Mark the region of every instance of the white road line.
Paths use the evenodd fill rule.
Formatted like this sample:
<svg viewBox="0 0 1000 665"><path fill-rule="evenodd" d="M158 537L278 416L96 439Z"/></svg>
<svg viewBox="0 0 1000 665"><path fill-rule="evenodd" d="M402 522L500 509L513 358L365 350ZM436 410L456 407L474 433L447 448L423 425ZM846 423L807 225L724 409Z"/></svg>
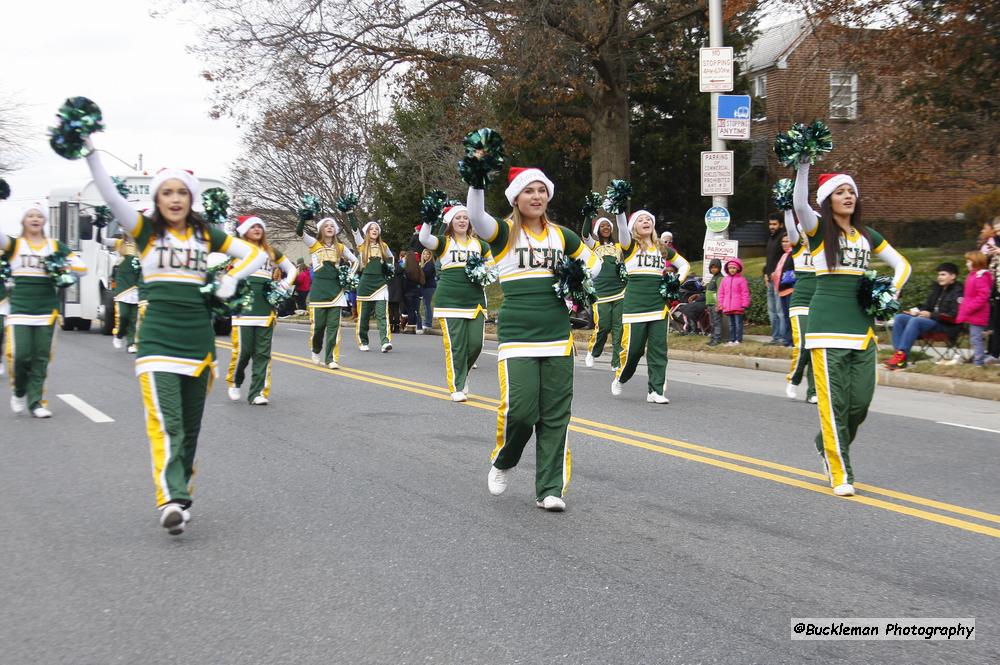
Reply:
<svg viewBox="0 0 1000 665"><path fill-rule="evenodd" d="M67 404L77 410L95 423L101 423L116 422L111 418L83 400L72 394L59 394L58 397Z"/></svg>
<svg viewBox="0 0 1000 665"><path fill-rule="evenodd" d="M941 421L935 421L939 424L974 430L1000 434L1000 430L991 429L980 427L949 422Z"/></svg>

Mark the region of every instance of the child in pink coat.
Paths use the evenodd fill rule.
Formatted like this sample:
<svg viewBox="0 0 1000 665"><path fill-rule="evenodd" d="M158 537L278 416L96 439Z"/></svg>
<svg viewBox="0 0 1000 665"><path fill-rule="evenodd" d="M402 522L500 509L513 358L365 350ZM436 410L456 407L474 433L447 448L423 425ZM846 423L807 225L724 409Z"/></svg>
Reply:
<svg viewBox="0 0 1000 665"><path fill-rule="evenodd" d="M726 345L737 345L742 342L744 313L750 305L750 294L748 282L742 273L744 264L737 258L726 260L724 267L725 274L718 288L718 310L728 316L730 340Z"/></svg>
<svg viewBox="0 0 1000 665"><path fill-rule="evenodd" d="M970 272L965 282L963 296L960 303L956 322L969 324L970 339L973 349L973 362L975 366L982 367L988 362L992 364L997 360L985 355L983 335L984 331L989 324L990 312L989 300L992 286L992 275L988 269L986 256L977 250L965 253L966 265Z"/></svg>

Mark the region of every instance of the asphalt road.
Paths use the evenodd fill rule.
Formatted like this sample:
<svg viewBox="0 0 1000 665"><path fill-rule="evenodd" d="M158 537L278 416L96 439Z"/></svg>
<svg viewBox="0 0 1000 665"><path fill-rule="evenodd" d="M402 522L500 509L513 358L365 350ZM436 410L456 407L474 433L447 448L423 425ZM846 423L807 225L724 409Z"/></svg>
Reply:
<svg viewBox="0 0 1000 665"><path fill-rule="evenodd" d="M495 425L495 355L485 355L471 378L474 400L454 405L444 388L440 337L396 336L392 354L358 353L347 327L339 373L307 364L306 327L282 324L276 333L271 406L229 402L221 377L209 399L200 446L194 519L188 532L174 539L156 525L146 437L132 359L98 334L60 333L48 387L54 418L46 422L0 413L0 664L227 663L1000 663L1000 499L998 405L970 399L883 388L853 453L860 494L854 499L835 498L824 483L812 441L817 425L815 406L786 400L780 374L671 363L670 406L647 405L641 376L618 398L610 397L607 366L577 369L571 441L574 467L565 514L535 509L531 447L501 498L487 494L486 478ZM791 641L792 617L975 617L976 641ZM114 421L97 423L56 395L73 395ZM230 357L221 337L220 374Z"/></svg>

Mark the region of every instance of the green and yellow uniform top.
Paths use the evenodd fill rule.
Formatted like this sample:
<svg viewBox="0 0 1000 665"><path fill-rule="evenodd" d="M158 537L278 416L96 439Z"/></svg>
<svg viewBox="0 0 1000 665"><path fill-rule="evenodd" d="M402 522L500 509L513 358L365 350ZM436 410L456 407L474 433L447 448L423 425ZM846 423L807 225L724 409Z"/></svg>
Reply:
<svg viewBox="0 0 1000 665"><path fill-rule="evenodd" d="M241 315L232 317L232 325L239 326L269 327L275 322L276 312L267 300L265 287L273 281L275 269L280 270L284 277L280 285L289 292L293 289L293 284L297 271L294 265L284 254L272 248L268 251L260 248L261 252L265 255L265 260L247 279L252 295L252 303L249 311Z"/></svg>
<svg viewBox="0 0 1000 665"><path fill-rule="evenodd" d="M852 226L847 233L838 233L839 244L835 265L828 265L824 250L825 223L808 205L808 163L799 166L794 193L796 215L807 238L816 276L816 287L809 306L809 321L805 339L807 348L835 348L857 350L866 350L870 342L878 340L874 331L874 319L862 310L858 297L859 282L869 267L873 256L877 256L894 269L893 283L898 292L909 278L911 271L910 263L874 229L868 229L868 238Z"/></svg>
<svg viewBox="0 0 1000 665"><path fill-rule="evenodd" d="M666 318L670 304L659 294L662 277L668 261L673 263L678 269L678 277L682 283L690 271L690 263L673 249L668 247L662 254L654 241L650 244L641 244L634 236L628 246L624 248L624 262L628 275L623 307L623 323L627 324L661 320Z"/></svg>
<svg viewBox="0 0 1000 665"><path fill-rule="evenodd" d="M793 247L792 257L796 279L789 306L789 316L808 316L810 303L815 291L816 277L812 254L809 248L807 237L795 220L791 210L785 210L785 222L786 232Z"/></svg>
<svg viewBox="0 0 1000 665"><path fill-rule="evenodd" d="M5 282L0 279L0 316L5 317L9 312L9 300ZM0 326L4 325L4 323L0 321Z"/></svg>
<svg viewBox="0 0 1000 665"><path fill-rule="evenodd" d="M139 286L141 282L141 270L138 259L138 251L134 240L127 236L120 239L107 238L103 240L103 244L117 253L120 258L115 270L114 301L130 304L137 304L139 300Z"/></svg>
<svg viewBox="0 0 1000 665"><path fill-rule="evenodd" d="M375 244L368 243L367 238L364 242L368 244L367 261L362 268L357 291L357 298L358 302L383 301L388 301L388 290L386 278L382 268L384 264L388 266L390 274L394 267L394 256L383 241ZM364 257L365 249L359 244L359 249Z"/></svg>
<svg viewBox="0 0 1000 665"><path fill-rule="evenodd" d="M348 303L345 288L341 282L339 269L342 259L346 259L356 268L358 261L354 254L342 243L335 239L331 244L326 244L307 233L302 233L303 240L309 248L313 279L308 298L308 305L312 308L346 307Z"/></svg>
<svg viewBox="0 0 1000 665"><path fill-rule="evenodd" d="M585 237L584 241L602 264L602 270L594 281L595 292L598 297L596 304L600 304L621 300L625 298L626 282L622 280L617 267L618 262L623 262L624 256L624 249L619 242L597 242L591 237Z"/></svg>
<svg viewBox="0 0 1000 665"><path fill-rule="evenodd" d="M36 245L24 237L9 237L0 232L0 252L10 264L13 287L9 295L9 313L6 319L7 325L42 326L54 324L59 316L59 293L54 281L44 267L44 260L53 253L65 252L70 269L79 276L86 273L87 269L81 258L60 241L46 238Z"/></svg>
<svg viewBox="0 0 1000 665"><path fill-rule="evenodd" d="M481 239L468 236L463 241L445 234L431 237L437 242L434 248L429 248L440 264L441 268L433 301L435 315L442 318L452 318L473 319L481 314L485 315L487 303L484 288L470 280L466 273L466 263L470 256L479 256L487 263L493 263L493 258L489 245Z"/></svg>

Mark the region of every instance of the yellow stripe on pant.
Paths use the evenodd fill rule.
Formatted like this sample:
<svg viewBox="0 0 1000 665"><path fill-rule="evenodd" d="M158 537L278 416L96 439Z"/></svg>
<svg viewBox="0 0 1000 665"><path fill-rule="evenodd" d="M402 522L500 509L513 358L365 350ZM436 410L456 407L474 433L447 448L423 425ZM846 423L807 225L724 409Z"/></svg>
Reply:
<svg viewBox="0 0 1000 665"><path fill-rule="evenodd" d="M456 373L454 368L453 345L450 335L448 324L446 318L440 318L439 321L441 326L445 356L446 382L448 388L450 392L454 393L459 392L455 382Z"/></svg>
<svg viewBox="0 0 1000 665"><path fill-rule="evenodd" d="M231 335L232 351L231 358L226 377L227 386L232 387L235 385L235 374L240 354L240 338L242 326L233 326L231 329Z"/></svg>
<svg viewBox="0 0 1000 665"><path fill-rule="evenodd" d="M619 357L619 363L618 367L615 371L615 380L619 379L627 363L632 335L631 334L631 328L632 324L624 322L622 335L621 350Z"/></svg>
<svg viewBox="0 0 1000 665"><path fill-rule="evenodd" d="M494 450L491 455L491 463L496 460L506 441L506 424L510 406L509 381L507 369L507 359L498 361L498 372L499 392L500 402L498 408L498 414L496 434L496 438L497 442Z"/></svg>
<svg viewBox="0 0 1000 665"><path fill-rule="evenodd" d="M592 354L593 349L597 339L600 329L600 313L599 315L600 308L596 302L592 306L594 328L589 340L587 348L588 354Z"/></svg>
<svg viewBox="0 0 1000 665"><path fill-rule="evenodd" d="M146 414L146 427L151 447L152 471L156 492L156 503L159 508L172 500L165 477L167 462L171 455L171 443L166 424L158 403L156 394L155 379L153 373L147 372L139 375L143 403Z"/></svg>
<svg viewBox="0 0 1000 665"><path fill-rule="evenodd" d="M839 436L836 410L833 402L834 398L830 378L827 353L827 349L820 348L811 350L812 367L815 375L823 448L823 455L826 460L830 473L831 487L847 483L847 472L841 453L841 443Z"/></svg>

